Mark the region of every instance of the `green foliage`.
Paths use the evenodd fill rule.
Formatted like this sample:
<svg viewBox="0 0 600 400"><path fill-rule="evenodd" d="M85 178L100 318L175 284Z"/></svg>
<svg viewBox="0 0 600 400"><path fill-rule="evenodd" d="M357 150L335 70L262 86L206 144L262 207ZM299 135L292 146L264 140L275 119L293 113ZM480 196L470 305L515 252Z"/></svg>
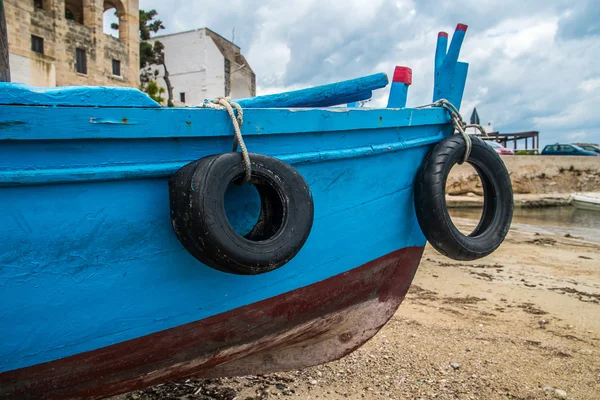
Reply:
<svg viewBox="0 0 600 400"><path fill-rule="evenodd" d="M140 49L139 53L140 65L140 76L141 90L145 91L149 96L160 103L164 100L160 95L165 92L164 88L160 88L156 82L159 72L156 68L152 68L152 66L162 66L164 69L164 79L168 88L168 106L173 106L172 97L172 88L165 63L164 50L164 46L160 41L156 41L152 44L148 42L154 34L165 28L161 20L156 18L158 14L154 9L147 11L139 9L139 25ZM119 26L116 22L110 25L112 29L118 30Z"/></svg>
<svg viewBox="0 0 600 400"><path fill-rule="evenodd" d="M159 86L155 80L151 80L146 83L145 87L145 91L148 95L150 97L155 101L161 104L164 100L164 98L160 95L164 94L165 90L165 89Z"/></svg>

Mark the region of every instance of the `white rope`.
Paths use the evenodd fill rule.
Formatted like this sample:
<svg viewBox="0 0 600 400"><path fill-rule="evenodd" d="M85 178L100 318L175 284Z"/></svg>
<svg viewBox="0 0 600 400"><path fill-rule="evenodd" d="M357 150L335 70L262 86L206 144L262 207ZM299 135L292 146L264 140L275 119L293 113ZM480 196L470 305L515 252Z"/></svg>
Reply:
<svg viewBox="0 0 600 400"><path fill-rule="evenodd" d="M238 145L241 149L243 160L244 161L245 175L244 181L249 182L251 178L251 163L248 151L241 133L241 127L243 123L243 110L239 104L232 101L229 97L219 96L212 100L205 100L200 107L210 108L227 111L231 119L234 128L235 134L234 142L232 151L237 151ZM237 112L237 117L232 109L235 108Z"/></svg>
<svg viewBox="0 0 600 400"><path fill-rule="evenodd" d="M469 135L466 131L467 128L475 128L481 132L484 136L488 137L488 135L481 125L475 124L466 124L458 110L454 105L445 99L441 99L432 103L415 108L419 109L429 107L441 107L449 111L454 128L463 136L466 146L465 154L461 164L467 161L470 155L472 147L471 139Z"/></svg>

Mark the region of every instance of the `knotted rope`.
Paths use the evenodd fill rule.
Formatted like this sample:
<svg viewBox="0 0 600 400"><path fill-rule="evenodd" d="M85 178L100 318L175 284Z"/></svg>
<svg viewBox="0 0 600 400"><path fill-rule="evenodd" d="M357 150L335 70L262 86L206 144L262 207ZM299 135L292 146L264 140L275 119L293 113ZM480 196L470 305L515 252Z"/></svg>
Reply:
<svg viewBox="0 0 600 400"><path fill-rule="evenodd" d="M430 107L442 107L450 113L452 122L454 127L458 133L462 135L466 144L465 154L463 160L458 164L461 164L467 161L470 155L472 146L471 139L469 135L466 131L467 128L475 128L481 132L483 136L488 136L487 132L478 124L466 124L458 110L455 106L445 99L441 99L432 103L415 108L420 109Z"/></svg>
<svg viewBox="0 0 600 400"><path fill-rule="evenodd" d="M233 125L235 134L234 142L232 151L237 151L238 145L241 149L243 160L244 161L245 175L244 181L249 182L251 178L251 163L248 151L241 133L241 127L243 123L243 110L239 104L232 101L229 97L219 96L212 100L205 100L200 107L210 108L220 110L227 110ZM234 112L233 108L237 109L237 118Z"/></svg>

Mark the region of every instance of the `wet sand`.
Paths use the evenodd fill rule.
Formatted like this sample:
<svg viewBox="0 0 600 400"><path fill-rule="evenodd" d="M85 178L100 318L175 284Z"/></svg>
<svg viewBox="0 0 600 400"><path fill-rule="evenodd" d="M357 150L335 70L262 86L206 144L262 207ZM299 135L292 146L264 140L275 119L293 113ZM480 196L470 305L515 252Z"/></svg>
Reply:
<svg viewBox="0 0 600 400"><path fill-rule="evenodd" d="M264 376L174 382L118 397L130 399L224 399L254 400L281 397L308 399L556 399L600 399L600 244L556 233L539 233L514 227L501 248L487 258L472 262L456 262L440 255L428 245L409 294L395 315L375 337L361 348L343 359L313 368ZM474 227L474 220L461 219L456 221L462 228Z"/></svg>

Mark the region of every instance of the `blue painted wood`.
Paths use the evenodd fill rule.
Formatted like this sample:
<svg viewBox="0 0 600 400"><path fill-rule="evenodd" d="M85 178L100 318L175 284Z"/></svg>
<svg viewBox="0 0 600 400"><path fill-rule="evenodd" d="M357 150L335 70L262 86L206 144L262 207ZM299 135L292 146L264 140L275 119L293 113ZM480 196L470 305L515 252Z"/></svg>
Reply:
<svg viewBox="0 0 600 400"><path fill-rule="evenodd" d="M400 82L392 82L388 101L387 108L402 108L406 106L406 103L408 94L408 90L409 86L407 84Z"/></svg>
<svg viewBox="0 0 600 400"><path fill-rule="evenodd" d="M315 223L307 243L298 256L281 269L259 276L236 276L215 271L199 263L183 249L173 233L169 218L168 192L166 178L2 188L0 194L0 234L4 241L0 253L0 327L11 327L0 332L0 371L10 370L105 346L200 319L289 291L325 279L400 248L425 244L413 211L412 181L429 146L422 146L404 151L383 153L375 157L363 157L301 164L297 166L309 184L315 201ZM244 210L253 207L240 197L234 208ZM231 225L243 230L244 222L233 220ZM127 146L122 146L121 155L127 152Z"/></svg>
<svg viewBox="0 0 600 400"><path fill-rule="evenodd" d="M352 103L348 103L347 106L349 108L354 108L358 107L359 103L360 102L350 102Z"/></svg>
<svg viewBox="0 0 600 400"><path fill-rule="evenodd" d="M97 87L90 86L72 87L68 86L47 88L37 87L16 83L4 83L0 82L0 105L21 105L66 106L89 107L144 107L157 108L161 106L145 94L137 89L131 88Z"/></svg>
<svg viewBox="0 0 600 400"><path fill-rule="evenodd" d="M434 87L433 102L443 98L449 101L458 109L460 109L468 68L468 63L458 62L461 47L467 30L467 26L463 24L458 24L453 35L452 39L448 48L448 38L446 32L439 32L435 57L435 68Z"/></svg>
<svg viewBox="0 0 600 400"><path fill-rule="evenodd" d="M268 108L277 107L281 108L308 107L326 107L364 100L370 98L373 90L380 89L388 85L388 79L387 75L383 73L379 73L355 79L304 89L277 94L234 100L244 108Z"/></svg>
<svg viewBox="0 0 600 400"><path fill-rule="evenodd" d="M446 56L448 43L448 34L445 32L439 32L438 34L435 55L435 70L437 71L441 66Z"/></svg>
<svg viewBox="0 0 600 400"><path fill-rule="evenodd" d="M190 150L189 160L174 162L138 162L134 164L120 165L99 165L80 167L57 168L53 165L44 167L37 163L35 169L25 163L19 170L15 168L17 163L13 160L19 157L22 152L18 151L9 156L11 152L7 149L4 159L7 164L12 162L13 166L10 170L0 170L0 187L7 186L14 186L35 185L53 183L66 183L153 178L167 178L188 162L194 160L193 155ZM367 157L389 152L394 152L436 143L445 136L445 130L433 131L424 134L422 129L415 128L412 132L402 131L402 141L366 145L346 144L353 147L319 151L300 151L300 145L297 153L279 154L276 145L267 146L264 151L274 152L273 156L293 165L298 164L338 160L350 158ZM57 151L56 146L49 146L42 144L36 151L37 156L47 151ZM361 131L363 140L375 136L366 131ZM195 146L189 149L197 150L199 148ZM219 152L228 151L221 148ZM335 140L333 134L330 140ZM90 158L89 164L94 163ZM88 146L81 146L82 150ZM33 157L32 153L27 155Z"/></svg>
<svg viewBox="0 0 600 400"><path fill-rule="evenodd" d="M42 363L117 343L195 321L297 289L344 272L396 250L426 244L414 211L413 182L421 163L431 146L453 132L446 111L439 109L247 109L242 130L250 151L276 156L296 166L312 190L316 218L310 236L299 254L282 268L259 276L238 276L209 269L186 252L177 239L171 227L167 179L181 164L207 155L230 151L233 134L228 116L223 111L190 108L128 107L51 107L0 105L0 311L0 372ZM224 198L229 221L238 232L245 232L256 218L258 206L255 194L249 188L231 191ZM467 68L455 64L453 83L459 86ZM441 71L441 80L450 78L449 71ZM86 105L99 103L101 99L90 98Z"/></svg>
<svg viewBox="0 0 600 400"><path fill-rule="evenodd" d="M210 109L191 108L125 109L89 108L64 108L2 107L0 111L0 140L41 140L115 138L125 139L210 137L223 136L231 140L234 134L231 121L226 111ZM407 109L399 110L359 108L353 109L341 108L319 109L300 108L298 109L249 109L244 111L244 121L241 132L244 136L292 133L327 132L331 131L413 126L429 123L446 123L450 121L446 111L439 109Z"/></svg>
<svg viewBox="0 0 600 400"><path fill-rule="evenodd" d="M408 92L408 88L412 83L412 71L409 67L396 66L393 77L393 80L389 94L387 108L402 108L406 106Z"/></svg>

